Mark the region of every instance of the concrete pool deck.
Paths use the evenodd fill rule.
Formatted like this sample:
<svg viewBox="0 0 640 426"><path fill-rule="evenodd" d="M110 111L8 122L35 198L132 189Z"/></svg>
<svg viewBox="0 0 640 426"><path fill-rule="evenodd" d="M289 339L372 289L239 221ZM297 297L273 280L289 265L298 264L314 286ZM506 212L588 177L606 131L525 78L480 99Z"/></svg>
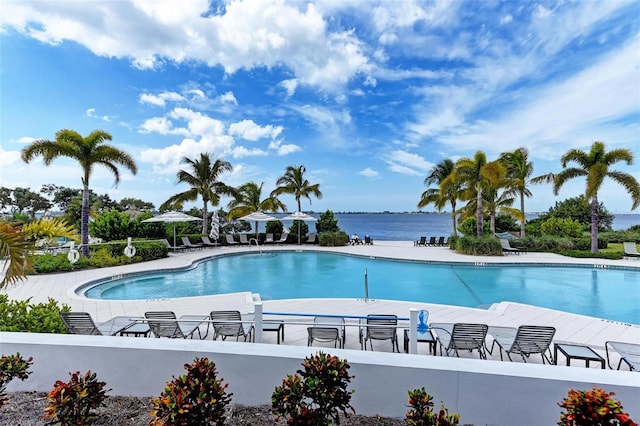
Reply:
<svg viewBox="0 0 640 426"><path fill-rule="evenodd" d="M429 322L467 322L482 323L492 326L507 326L516 327L523 324L548 325L556 328L555 342L568 342L587 345L604 355L604 342L611 340L640 344L640 325L627 324L505 301L493 305L488 310L433 304L379 300L341 299L262 300L264 312L283 312L344 315L395 314L401 317L408 317L410 308L429 310ZM113 301L91 300L77 294L76 289L84 284L109 277L144 271L155 271L187 267L196 261L216 255L259 251L256 246L226 247L198 250L170 255L166 259L123 266L79 271L59 274L35 275L2 291L12 299L23 300L29 298L35 303L45 302L50 298L71 306L72 310L89 312L98 323L116 316L143 316L147 310L172 310L179 316L186 314L206 314L214 310L238 310L244 313L253 312L256 296L250 292L174 299L156 299L129 301ZM533 253L496 257L460 255L444 247L414 247L412 241L375 241L373 245L361 245L341 247L324 247L305 245L271 245L259 247L262 251L297 250L312 250L397 259L488 264L513 263L540 264L593 265L597 267L621 266L640 270L640 260L575 259L549 253ZM306 325L287 325L284 343L288 345L307 345ZM360 349L357 325L348 323L346 349ZM263 342L276 344L276 338L274 333L265 333ZM388 341L375 345L376 350L391 351ZM538 357L534 357L533 362L539 362ZM264 319L275 319L270 315ZM425 348L418 348L422 354ZM462 356L478 357L466 354Z"/></svg>

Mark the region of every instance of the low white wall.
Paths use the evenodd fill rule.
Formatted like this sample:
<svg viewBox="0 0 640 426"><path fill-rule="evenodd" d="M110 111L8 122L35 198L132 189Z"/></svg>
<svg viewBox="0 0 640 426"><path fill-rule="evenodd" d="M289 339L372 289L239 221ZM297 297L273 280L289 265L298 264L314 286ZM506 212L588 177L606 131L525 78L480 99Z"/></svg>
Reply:
<svg viewBox="0 0 640 426"><path fill-rule="evenodd" d="M640 374L630 372L440 357L332 349L321 350L347 359L351 366L350 373L355 376L350 388L356 390L351 402L358 414L403 417L407 409L407 390L424 386L433 397L437 409L442 401L451 413L460 413L462 422L480 425L531 425L556 424L561 410L557 403L566 395L569 388L590 389L594 384L614 393L636 422L640 416ZM247 405L270 404L270 395L285 376L299 370L303 358L315 352L320 348L212 341L19 333L0 333L0 350L2 354L20 353L25 357L33 356L34 360L31 377L24 382L13 380L8 387L9 391L27 390L50 391L56 380L68 380L69 372L93 370L112 390L108 395L158 396L171 376L184 374L183 364L192 362L195 357L206 357L215 362L221 378L229 385L233 403Z"/></svg>

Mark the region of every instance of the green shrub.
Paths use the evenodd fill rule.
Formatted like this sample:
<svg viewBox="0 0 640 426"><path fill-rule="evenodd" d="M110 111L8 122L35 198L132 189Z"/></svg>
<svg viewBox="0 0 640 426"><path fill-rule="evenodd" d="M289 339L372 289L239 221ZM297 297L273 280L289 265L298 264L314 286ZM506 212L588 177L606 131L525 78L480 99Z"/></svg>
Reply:
<svg viewBox="0 0 640 426"><path fill-rule="evenodd" d="M54 388L49 392L46 398L47 406L45 409L45 418L51 419L55 423L59 422L63 425L81 425L90 424L96 416L92 411L98 407L105 406L104 402L108 390L104 390L106 383L98 381L95 374L88 370L83 377L78 370L76 373L69 373L71 377L70 381L66 383L59 380L54 384Z"/></svg>
<svg viewBox="0 0 640 426"><path fill-rule="evenodd" d="M43 333L66 333L66 329L59 315L59 312L69 312L71 309L68 305L64 304L60 307L54 299L49 298L47 303L31 304L31 298L25 300L15 301L9 301L7 294L0 294L0 331Z"/></svg>
<svg viewBox="0 0 640 426"><path fill-rule="evenodd" d="M630 426L638 426L623 410L623 405L617 400L611 397L616 394L613 392L608 393L594 385L592 391L584 391L569 389L568 394L558 405L567 410L561 412L559 426L596 426L607 425Z"/></svg>
<svg viewBox="0 0 640 426"><path fill-rule="evenodd" d="M224 425L225 421L225 411L231 400L232 393L226 394L227 384L223 384L223 379L218 380L215 364L206 358L200 359L196 358L193 363L183 365L188 374L175 378L167 384L161 396L152 400L154 407L150 414L153 419L150 424L155 425Z"/></svg>
<svg viewBox="0 0 640 426"><path fill-rule="evenodd" d="M103 239L104 241L121 240L131 236L132 234L133 227L130 221L130 214L122 212L113 209L109 211L102 212L95 217L94 220L89 222L89 231L92 236Z"/></svg>
<svg viewBox="0 0 640 426"><path fill-rule="evenodd" d="M280 417L287 417L287 424L315 426L331 424L333 418L339 425L339 412L347 414L347 410L355 411L350 404L351 396L354 391L348 392L347 388L353 376L348 376L349 363L337 357L318 352L317 354L306 358L303 363L304 370L298 370L296 375L289 375L283 381L282 385L276 387L271 397L273 413Z"/></svg>
<svg viewBox="0 0 640 426"><path fill-rule="evenodd" d="M265 227L265 234L267 233L271 233L275 235L277 234L278 235L282 234L284 228L283 223L279 220L274 220L272 221L267 221Z"/></svg>
<svg viewBox="0 0 640 426"><path fill-rule="evenodd" d="M581 258L596 258L605 259L618 260L623 259L623 252L605 252L591 253L590 250L560 250L555 252L568 257Z"/></svg>
<svg viewBox="0 0 640 426"><path fill-rule="evenodd" d="M455 250L459 253L471 255L498 256L502 256L502 248L499 240L494 237L488 236L480 238L469 236L465 236L457 238Z"/></svg>
<svg viewBox="0 0 640 426"><path fill-rule="evenodd" d="M329 232L337 232L341 231L338 225L338 221L335 217L333 212L330 210L328 210L323 213L321 213L318 221L316 224L316 229L318 233Z"/></svg>
<svg viewBox="0 0 640 426"><path fill-rule="evenodd" d="M320 246L331 246L329 247L338 246L346 246L349 242L349 238L347 234L343 231L339 231L337 232L323 232L318 235L318 242Z"/></svg>
<svg viewBox="0 0 640 426"><path fill-rule="evenodd" d="M578 221L568 218L552 217L541 223L541 231L543 235L562 237L569 237L574 238L581 237L583 233L582 226Z"/></svg>
<svg viewBox="0 0 640 426"><path fill-rule="evenodd" d="M148 261L168 257L168 248L164 242L160 241L133 241L132 243L136 250L136 255L133 257L134 261ZM124 254L124 250L127 245L127 241L118 241L104 246L112 257L122 259L122 258L129 259Z"/></svg>
<svg viewBox="0 0 640 426"><path fill-rule="evenodd" d="M571 239L573 240L575 250L581 250L590 251L591 247L591 236L584 236L586 237L575 238ZM598 249L606 249L608 245L607 241L599 237L598 240Z"/></svg>
<svg viewBox="0 0 640 426"><path fill-rule="evenodd" d="M408 392L409 396L409 404L410 410L406 413L405 420L406 424L410 426L450 426L459 424L459 414L449 414L447 409L442 405L440 411L436 413L433 410L432 396L426 393L425 387L419 389L415 389Z"/></svg>
<svg viewBox="0 0 640 426"><path fill-rule="evenodd" d="M25 360L19 352L14 355L2 355L0 358L0 408L4 405L8 399L6 392L6 387L9 382L15 378L25 381L31 373L28 369L32 364L33 356Z"/></svg>

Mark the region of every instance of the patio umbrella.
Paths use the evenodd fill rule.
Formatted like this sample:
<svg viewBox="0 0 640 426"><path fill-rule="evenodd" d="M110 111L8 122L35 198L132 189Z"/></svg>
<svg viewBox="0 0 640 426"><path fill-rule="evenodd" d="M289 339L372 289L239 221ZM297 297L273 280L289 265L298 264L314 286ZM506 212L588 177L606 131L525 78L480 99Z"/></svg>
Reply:
<svg viewBox="0 0 640 426"><path fill-rule="evenodd" d="M316 218L307 214L303 212L298 211L282 218L282 220L295 220L316 222L317 220ZM300 225L298 222L298 244L300 244L301 243L300 238Z"/></svg>
<svg viewBox="0 0 640 426"><path fill-rule="evenodd" d="M159 215L142 221L147 223L154 222L174 223L173 228L173 243L174 251L175 253L176 242L176 238L175 223L178 222L201 221L203 219L192 216L186 214L181 212L173 211L169 211Z"/></svg>
<svg viewBox="0 0 640 426"><path fill-rule="evenodd" d="M218 215L216 211L214 211L212 217L211 230L209 235L213 240L217 241L219 237L219 224L220 224Z"/></svg>
<svg viewBox="0 0 640 426"><path fill-rule="evenodd" d="M276 217L268 215L262 212L253 212L249 214L242 217L238 218L238 220L252 221L256 222L255 227L256 225L256 240L258 237L258 222L264 222L274 220L278 220Z"/></svg>

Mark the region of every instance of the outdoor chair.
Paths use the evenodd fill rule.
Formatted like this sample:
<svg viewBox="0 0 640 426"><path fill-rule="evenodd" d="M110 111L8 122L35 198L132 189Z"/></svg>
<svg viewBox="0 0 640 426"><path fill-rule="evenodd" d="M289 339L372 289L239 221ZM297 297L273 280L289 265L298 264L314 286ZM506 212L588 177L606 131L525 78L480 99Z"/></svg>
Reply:
<svg viewBox="0 0 640 426"><path fill-rule="evenodd" d="M636 371L640 372L640 344L611 341L607 341L605 344L607 363L609 368L613 369L610 362L610 349L618 353L620 357L617 368L619 371L623 362L626 363L631 371Z"/></svg>
<svg viewBox="0 0 640 426"><path fill-rule="evenodd" d="M515 248L511 247L510 244L509 240L500 238L500 241L503 252L508 253L506 254L511 253L519 254L523 251L522 250Z"/></svg>
<svg viewBox="0 0 640 426"><path fill-rule="evenodd" d="M540 354L544 363L554 364L554 361L550 346L556 331L555 327L528 325L522 325L518 328L506 327L489 327L488 333L493 339L493 343L488 351L491 355L496 344L500 351L501 360L503 360L503 352L506 353L510 361L512 361L510 354L520 354L525 363L531 354Z"/></svg>
<svg viewBox="0 0 640 426"><path fill-rule="evenodd" d="M237 245L240 243L236 241L235 242L234 236L230 234L226 234L226 241L227 245Z"/></svg>
<svg viewBox="0 0 640 426"><path fill-rule="evenodd" d="M431 236L428 241L427 246L435 246L436 244L436 238L435 236Z"/></svg>
<svg viewBox="0 0 640 426"><path fill-rule="evenodd" d="M176 338L193 338L193 334L198 331L200 335L199 326L204 318L199 321L178 321L173 311L150 311L145 313L145 317L151 331L157 338L161 337Z"/></svg>
<svg viewBox="0 0 640 426"><path fill-rule="evenodd" d="M281 244L286 243L289 235L289 232L283 232L279 240L274 241L274 243L279 244Z"/></svg>
<svg viewBox="0 0 640 426"><path fill-rule="evenodd" d="M273 233L268 233L267 232L266 237L264 241L264 244L274 243L274 237Z"/></svg>
<svg viewBox="0 0 640 426"><path fill-rule="evenodd" d="M450 323L431 323L430 328L435 335L440 348L440 355L444 353L448 356L454 355L459 358L459 351L464 350L472 351L477 350L481 359L486 359L486 354L484 350L485 340L487 333L489 327L485 324L459 323L452 324Z"/></svg>
<svg viewBox="0 0 640 426"><path fill-rule="evenodd" d="M446 245L445 241L445 237L441 236L438 240L436 244L436 246L442 247Z"/></svg>
<svg viewBox="0 0 640 426"><path fill-rule="evenodd" d="M228 337L236 337L236 341L238 341L239 337L243 337L246 343L248 337L250 342L253 334L253 324L247 325L243 323L242 317L239 311L211 311L210 316L214 330L214 335L213 340L215 340L219 337L221 337L223 341Z"/></svg>
<svg viewBox="0 0 640 426"><path fill-rule="evenodd" d="M180 238L181 239L183 247L191 249L199 249L203 247L203 244L193 244L188 237L184 236Z"/></svg>
<svg viewBox="0 0 640 426"><path fill-rule="evenodd" d="M426 246L427 242L426 241L426 236L421 236L419 240L415 241L414 242L414 246Z"/></svg>
<svg viewBox="0 0 640 426"><path fill-rule="evenodd" d="M634 242L623 242L623 245L624 253L623 257L636 258L640 258L640 252L637 251L636 243Z"/></svg>
<svg viewBox="0 0 640 426"><path fill-rule="evenodd" d="M185 248L182 246L173 246L167 239L163 239L163 241L169 250L175 251L178 250L182 250Z"/></svg>
<svg viewBox="0 0 640 426"><path fill-rule="evenodd" d="M359 334L361 349L366 350L366 344L368 340L372 351L373 349L373 340L390 340L392 344L392 351L400 352L399 349L397 335L397 315L377 314L369 314L366 319L366 325L360 327Z"/></svg>
<svg viewBox="0 0 640 426"><path fill-rule="evenodd" d="M241 233L239 235L239 241L241 245L249 245L250 243L249 239L247 238L247 234Z"/></svg>
<svg viewBox="0 0 640 426"><path fill-rule="evenodd" d="M306 241L304 241L308 244L312 244L316 243L316 239L317 235L316 233L310 233L308 236Z"/></svg>
<svg viewBox="0 0 640 426"><path fill-rule="evenodd" d="M97 335L103 335L94 322L90 314L86 312L60 312L60 316L66 328L68 334Z"/></svg>
<svg viewBox="0 0 640 426"><path fill-rule="evenodd" d="M373 245L373 241L371 237L369 236L365 236L364 240L364 244L367 245Z"/></svg>
<svg viewBox="0 0 640 426"><path fill-rule="evenodd" d="M340 348L344 348L344 345L346 337L345 319L341 317L314 317L314 326L307 328L308 334L308 346L312 346L313 341L326 342L334 342L334 348L338 344Z"/></svg>
<svg viewBox="0 0 640 426"><path fill-rule="evenodd" d="M202 236L201 239L204 246L209 247L216 247L219 245L217 241L213 242L210 240L208 236Z"/></svg>

